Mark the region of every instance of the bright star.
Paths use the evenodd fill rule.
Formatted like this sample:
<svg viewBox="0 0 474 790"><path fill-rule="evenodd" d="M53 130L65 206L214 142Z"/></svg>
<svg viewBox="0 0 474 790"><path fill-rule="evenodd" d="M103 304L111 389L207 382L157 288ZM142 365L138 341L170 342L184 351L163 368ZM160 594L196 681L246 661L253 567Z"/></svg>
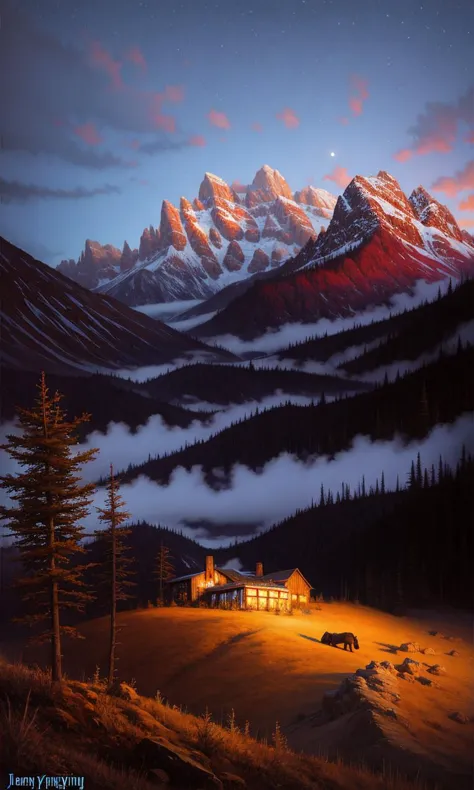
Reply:
<svg viewBox="0 0 474 790"><path fill-rule="evenodd" d="M330 155L331 157L335 157L335 152L331 152Z"/></svg>

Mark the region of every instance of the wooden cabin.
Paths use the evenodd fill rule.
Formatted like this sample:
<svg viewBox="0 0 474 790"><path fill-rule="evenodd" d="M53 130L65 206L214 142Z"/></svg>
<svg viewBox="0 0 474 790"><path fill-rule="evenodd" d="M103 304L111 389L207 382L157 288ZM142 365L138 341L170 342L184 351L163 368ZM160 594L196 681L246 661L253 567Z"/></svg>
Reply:
<svg viewBox="0 0 474 790"><path fill-rule="evenodd" d="M283 583L290 593L291 597L292 607L299 607L309 604L310 598L311 584L305 578L298 568L283 571L279 571L264 575L262 579L270 580L277 583Z"/></svg>
<svg viewBox="0 0 474 790"><path fill-rule="evenodd" d="M298 569L275 572L264 576L262 563L257 562L255 573L243 572L232 569L216 568L212 556L207 556L205 570L172 579L166 583L166 602L189 603L202 599L212 606L221 606L232 608L267 610L286 609L307 604L309 601L311 586Z"/></svg>

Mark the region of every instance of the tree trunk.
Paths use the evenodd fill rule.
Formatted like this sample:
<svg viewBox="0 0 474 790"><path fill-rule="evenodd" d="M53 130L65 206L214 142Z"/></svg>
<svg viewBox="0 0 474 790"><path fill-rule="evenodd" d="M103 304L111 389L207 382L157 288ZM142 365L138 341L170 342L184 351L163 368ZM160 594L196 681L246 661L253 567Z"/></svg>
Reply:
<svg viewBox="0 0 474 790"><path fill-rule="evenodd" d="M60 633L59 602L58 583L54 580L55 564L54 550L55 538L54 519L51 517L49 525L49 544L51 551L50 563L51 579L51 673L53 682L61 682L62 678L61 646Z"/></svg>
<svg viewBox="0 0 474 790"><path fill-rule="evenodd" d="M110 635L109 656L108 679L108 684L112 685L114 681L115 667L116 630L116 605L117 601L116 568L116 536L114 519L112 519L111 529L112 547L112 579L111 602Z"/></svg>

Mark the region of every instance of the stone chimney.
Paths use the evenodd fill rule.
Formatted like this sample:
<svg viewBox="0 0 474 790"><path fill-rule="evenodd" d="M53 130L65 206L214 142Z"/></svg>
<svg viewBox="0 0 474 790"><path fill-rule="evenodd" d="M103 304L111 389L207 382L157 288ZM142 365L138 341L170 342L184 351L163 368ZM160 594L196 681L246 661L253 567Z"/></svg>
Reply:
<svg viewBox="0 0 474 790"><path fill-rule="evenodd" d="M214 560L212 555L208 555L210 556L206 556L205 575L205 582L214 582Z"/></svg>
<svg viewBox="0 0 474 790"><path fill-rule="evenodd" d="M256 565L256 574L255 572L256 577L263 577L263 563L259 562L257 562Z"/></svg>

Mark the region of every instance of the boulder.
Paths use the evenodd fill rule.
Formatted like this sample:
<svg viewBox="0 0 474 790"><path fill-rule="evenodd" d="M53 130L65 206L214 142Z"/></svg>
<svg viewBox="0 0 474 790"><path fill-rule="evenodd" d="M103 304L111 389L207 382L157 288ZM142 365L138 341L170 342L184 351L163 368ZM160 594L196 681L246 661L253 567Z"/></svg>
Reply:
<svg viewBox="0 0 474 790"><path fill-rule="evenodd" d="M409 643L404 643L400 645L399 649L404 652L420 652L420 647L418 643L412 642L407 642Z"/></svg>
<svg viewBox="0 0 474 790"><path fill-rule="evenodd" d="M202 765L193 758L183 749L171 744L166 738L144 738L135 748L134 755L138 763L144 768L151 770L161 769L169 776L171 784L181 785L190 790L223 790L223 783L212 771Z"/></svg>
<svg viewBox="0 0 474 790"><path fill-rule="evenodd" d="M446 655L453 656L458 656L460 655L459 652L454 649L453 649Z"/></svg>
<svg viewBox="0 0 474 790"><path fill-rule="evenodd" d="M160 769L152 769L148 771L147 780L151 783L160 786L166 785L170 783L170 778L168 774L164 770Z"/></svg>
<svg viewBox="0 0 474 790"><path fill-rule="evenodd" d="M449 715L449 718L453 720L459 722L457 723L467 724L470 722L470 718L461 712L457 711Z"/></svg>
<svg viewBox="0 0 474 790"><path fill-rule="evenodd" d="M430 666L427 671L435 675L442 675L446 674L446 669L443 667L437 664Z"/></svg>
<svg viewBox="0 0 474 790"><path fill-rule="evenodd" d="M398 666L398 671L402 674L407 673L411 675L416 675L420 672L421 668L420 662L413 660L409 658L406 658L401 665Z"/></svg>
<svg viewBox="0 0 474 790"><path fill-rule="evenodd" d="M122 682L116 681L108 688L107 693L111 696L117 697L124 700L131 702L136 702L139 700L139 696L135 690L131 686L127 684Z"/></svg>
<svg viewBox="0 0 474 790"><path fill-rule="evenodd" d="M422 651L420 652L426 655L436 655L435 650L430 647L420 650Z"/></svg>

